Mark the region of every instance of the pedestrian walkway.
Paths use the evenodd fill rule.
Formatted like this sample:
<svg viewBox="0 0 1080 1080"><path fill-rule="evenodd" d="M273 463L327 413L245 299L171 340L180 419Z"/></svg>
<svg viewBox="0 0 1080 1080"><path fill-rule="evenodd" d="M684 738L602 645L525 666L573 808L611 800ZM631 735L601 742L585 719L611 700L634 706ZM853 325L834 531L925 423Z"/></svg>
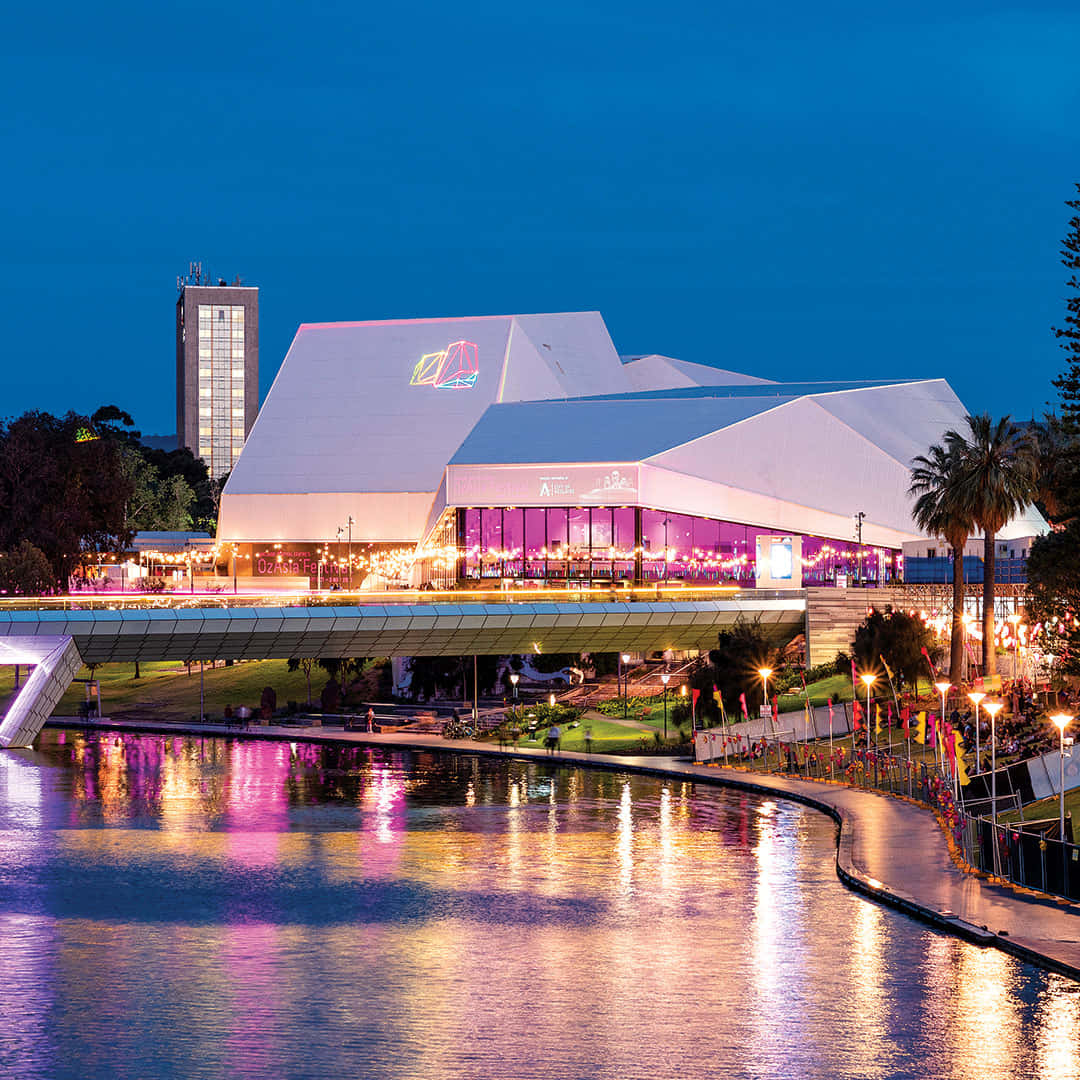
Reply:
<svg viewBox="0 0 1080 1080"><path fill-rule="evenodd" d="M929 811L907 801L838 784L746 772L738 769L699 765L682 758L655 756L624 756L560 752L556 759L568 764L647 773L743 788L769 796L791 798L824 811L840 823L836 867L842 880L864 894L968 940L997 948L1080 981L1080 907L994 883L960 869L954 862L943 831ZM397 749L446 751L549 761L553 758L542 748L509 749L469 740L449 740L433 734L394 732L375 734L328 729L267 726L244 731L215 724L106 720L91 722L91 726L114 730L331 743L355 743ZM53 717L48 726L87 726L87 720Z"/></svg>

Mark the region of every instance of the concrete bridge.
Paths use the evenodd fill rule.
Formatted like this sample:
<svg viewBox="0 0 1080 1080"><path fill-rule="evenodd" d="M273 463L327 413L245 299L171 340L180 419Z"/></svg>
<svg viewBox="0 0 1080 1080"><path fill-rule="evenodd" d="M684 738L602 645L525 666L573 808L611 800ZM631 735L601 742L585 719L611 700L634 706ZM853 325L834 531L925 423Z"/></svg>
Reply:
<svg viewBox="0 0 1080 1080"><path fill-rule="evenodd" d="M712 591L708 598L632 600L538 600L493 594L500 602L465 602L440 598L427 602L397 602L398 598L347 606L278 600L260 597L260 607L231 606L245 601L141 597L126 605L118 598L93 600L73 598L27 610L0 607L0 664L30 664L34 669L0 723L0 747L30 746L82 665L112 662L319 657L515 654L539 652L706 650L715 645L718 633L733 626L739 619L754 620L777 641L787 640L806 629L806 593Z"/></svg>

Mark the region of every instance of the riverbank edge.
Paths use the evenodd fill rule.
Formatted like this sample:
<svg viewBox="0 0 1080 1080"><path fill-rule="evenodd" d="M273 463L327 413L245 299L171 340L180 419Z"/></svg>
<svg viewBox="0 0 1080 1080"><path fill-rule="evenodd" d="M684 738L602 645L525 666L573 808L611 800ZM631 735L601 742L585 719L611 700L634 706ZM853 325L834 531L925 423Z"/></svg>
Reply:
<svg viewBox="0 0 1080 1080"><path fill-rule="evenodd" d="M664 758L652 764L611 755L571 752L549 755L543 749L504 748L432 736L404 736L399 732L376 735L360 732L272 727L249 729L212 724L54 717L45 722L47 727L121 731L129 733L204 736L266 741L348 745L414 751L420 750L530 761L546 761L692 781L739 789L763 796L784 798L822 812L837 824L835 867L839 879L855 892L946 933L978 945L994 947L1030 964L1080 982L1080 967L932 907L895 886L877 880L857 866L854 857L855 823L843 808L827 800L828 784L822 792L795 789L794 782L803 787L815 783L771 774L750 779L731 768L701 766L687 758ZM888 798L878 793L858 792L867 798ZM931 810L912 803L913 810L931 815ZM1019 899L1018 903L1039 902ZM842 784L844 790L858 791Z"/></svg>

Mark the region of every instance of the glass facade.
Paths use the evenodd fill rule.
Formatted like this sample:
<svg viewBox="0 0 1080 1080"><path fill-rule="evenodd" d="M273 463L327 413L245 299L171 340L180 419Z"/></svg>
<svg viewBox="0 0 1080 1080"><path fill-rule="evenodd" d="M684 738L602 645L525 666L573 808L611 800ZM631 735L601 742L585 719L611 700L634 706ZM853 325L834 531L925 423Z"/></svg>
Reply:
<svg viewBox="0 0 1080 1080"><path fill-rule="evenodd" d="M776 529L738 524L720 520L632 507L560 508L473 508L458 510L457 533L460 538L461 576L468 582L487 578L562 581L674 581L703 584L731 584L754 587L757 537L778 535ZM833 585L840 581L880 584L899 579L902 567L899 551L803 534L801 579L804 586Z"/></svg>
<svg viewBox="0 0 1080 1080"><path fill-rule="evenodd" d="M199 410L198 454L207 464L211 477L218 478L231 470L243 446L245 434L245 369L244 360L245 338L244 310L243 306L199 304L198 309L198 388Z"/></svg>

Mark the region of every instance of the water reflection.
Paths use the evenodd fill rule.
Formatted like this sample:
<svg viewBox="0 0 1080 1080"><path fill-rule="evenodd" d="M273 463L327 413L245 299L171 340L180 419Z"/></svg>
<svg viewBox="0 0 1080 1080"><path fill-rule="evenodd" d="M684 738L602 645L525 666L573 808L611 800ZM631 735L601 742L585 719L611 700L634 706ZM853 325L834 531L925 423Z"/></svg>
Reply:
<svg viewBox="0 0 1080 1080"><path fill-rule="evenodd" d="M527 763L292 744L47 732L37 753L0 756L0 1075L22 1078L171 1077L658 1077L1074 1077L1080 1074L1080 997L1074 984L928 930L845 891L834 876L832 822L800 807L685 783Z"/></svg>

